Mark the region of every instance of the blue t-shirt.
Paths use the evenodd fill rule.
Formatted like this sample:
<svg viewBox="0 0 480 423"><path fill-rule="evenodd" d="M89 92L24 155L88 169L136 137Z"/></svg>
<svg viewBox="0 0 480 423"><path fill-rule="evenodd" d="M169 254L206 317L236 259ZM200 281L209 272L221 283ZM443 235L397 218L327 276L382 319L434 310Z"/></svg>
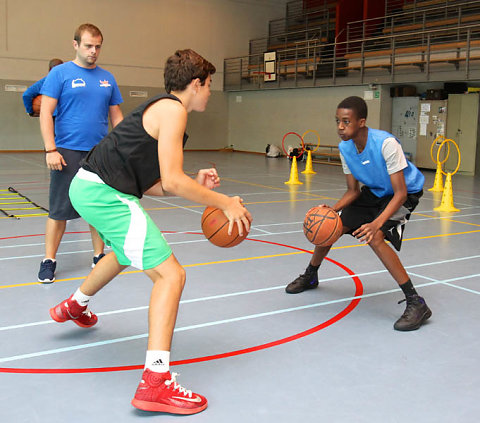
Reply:
<svg viewBox="0 0 480 423"><path fill-rule="evenodd" d="M28 88L27 89L22 96L24 104L26 111L29 115L33 113L32 103L33 99L39 95L40 93L46 77L43 77L43 78L36 82Z"/></svg>
<svg viewBox="0 0 480 423"><path fill-rule="evenodd" d="M109 107L123 102L122 98L115 80L112 74L98 66L92 69L83 68L72 62L68 62L53 68L47 76L41 90L41 94L57 99L57 113L55 121L55 140L56 146L73 150L88 151L100 141L108 132L108 123Z"/></svg>

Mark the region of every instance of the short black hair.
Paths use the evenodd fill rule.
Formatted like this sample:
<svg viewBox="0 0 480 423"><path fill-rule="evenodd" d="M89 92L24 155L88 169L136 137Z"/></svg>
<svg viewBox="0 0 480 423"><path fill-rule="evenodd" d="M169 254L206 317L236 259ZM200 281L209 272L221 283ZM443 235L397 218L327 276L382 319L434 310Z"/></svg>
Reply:
<svg viewBox="0 0 480 423"><path fill-rule="evenodd" d="M368 108L366 102L360 97L356 96L352 96L347 98L340 102L336 109L349 109L353 110L355 114L358 119L367 119L368 112Z"/></svg>

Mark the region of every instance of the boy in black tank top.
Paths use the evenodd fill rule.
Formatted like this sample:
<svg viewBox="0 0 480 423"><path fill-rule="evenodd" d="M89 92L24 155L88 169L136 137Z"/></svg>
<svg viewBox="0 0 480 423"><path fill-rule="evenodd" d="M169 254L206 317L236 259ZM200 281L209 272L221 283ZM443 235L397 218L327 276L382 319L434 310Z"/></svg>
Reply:
<svg viewBox="0 0 480 423"><path fill-rule="evenodd" d="M186 139L185 129L189 111L205 111L210 93L211 75L215 73L215 67L192 50L178 51L167 60L164 75L167 94L155 97L136 109L89 153L69 188L72 203L81 216L98 230L104 240L113 250L100 261L73 295L50 310L51 317L58 322L72 321L82 327L91 327L97 323L97 316L88 309L88 302L92 296L130 264L142 270L154 281L149 308L149 335L145 367L141 380L132 403L135 407L148 411L167 412L177 414L194 414L207 408L207 398L183 388L176 381L176 373L169 373L170 349L179 303L185 280L185 272L174 256L159 229L143 209L139 201L143 194L164 196L165 192L202 204L221 208L230 221L229 230L236 224L241 234L250 227L251 215L243 205L240 197L229 197L211 190L219 185L219 178L215 169L201 169L194 181L183 172L183 146ZM169 155L161 153L169 150Z"/></svg>

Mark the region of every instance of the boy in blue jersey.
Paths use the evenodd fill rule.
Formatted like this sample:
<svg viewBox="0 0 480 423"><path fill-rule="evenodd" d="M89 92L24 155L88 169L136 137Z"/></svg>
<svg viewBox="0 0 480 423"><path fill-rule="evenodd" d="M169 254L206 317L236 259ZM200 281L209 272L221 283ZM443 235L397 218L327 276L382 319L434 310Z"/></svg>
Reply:
<svg viewBox="0 0 480 423"><path fill-rule="evenodd" d="M424 177L416 167L406 159L400 144L396 138L387 132L366 127L367 105L363 99L353 96L343 100L337 107L336 118L338 134L342 140L339 145L340 156L347 183L347 190L340 200L333 206L333 210L340 211L344 234L348 233L370 246L403 291L407 305L405 312L394 324L394 329L401 331L417 330L432 314L422 297L418 295L406 271L394 250L386 243L385 238L399 251L401 246L404 225L417 205L423 193ZM318 287L318 269L331 247L316 246L310 263L305 272L285 287L287 293L295 294Z"/></svg>
<svg viewBox="0 0 480 423"><path fill-rule="evenodd" d="M40 117L40 125L46 153L46 163L50 171L49 214L46 224L45 245L45 256L40 265L38 280L43 283L51 283L55 280L56 260L57 251L66 228L66 221L81 217L72 205L68 195L70 183L80 167L79 163L87 154L108 132L108 118L114 128L124 117L119 106L122 101L120 92L112 74L96 65L103 42L103 36L100 30L94 25L88 23L79 26L74 35L73 46L77 54L74 60L55 67L48 75L41 90L42 102ZM94 254L92 267L104 256L104 244L94 228L90 226ZM52 119L56 110L56 119Z"/></svg>
<svg viewBox="0 0 480 423"><path fill-rule="evenodd" d="M27 89L22 96L24 104L27 114L33 117L39 117L39 115L34 112L32 104L34 99L41 93L41 90L46 79L46 76L36 82ZM49 61L49 72L56 66L64 63L61 59L54 58Z"/></svg>

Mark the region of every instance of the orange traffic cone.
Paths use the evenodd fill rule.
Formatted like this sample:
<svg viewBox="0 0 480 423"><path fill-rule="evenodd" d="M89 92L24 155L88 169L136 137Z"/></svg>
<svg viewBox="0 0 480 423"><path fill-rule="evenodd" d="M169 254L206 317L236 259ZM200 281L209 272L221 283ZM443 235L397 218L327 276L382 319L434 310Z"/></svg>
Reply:
<svg viewBox="0 0 480 423"><path fill-rule="evenodd" d="M446 182L445 180L445 185L441 201L441 206L434 208L435 211L448 212L456 212L461 211L454 207L453 201L453 197L452 182L451 173L447 173Z"/></svg>
<svg viewBox="0 0 480 423"><path fill-rule="evenodd" d="M300 173L305 174L315 174L317 173L313 170L312 163L311 150L307 150L307 157L305 170Z"/></svg>
<svg viewBox="0 0 480 423"><path fill-rule="evenodd" d="M304 184L298 180L298 170L297 165L296 156L294 156L292 162L290 176L289 180L284 184L295 185L299 185Z"/></svg>
<svg viewBox="0 0 480 423"><path fill-rule="evenodd" d="M437 168L435 176L434 183L433 187L429 189L429 191L436 192L441 192L444 190L443 183L443 178L441 166L441 162L437 163Z"/></svg>

